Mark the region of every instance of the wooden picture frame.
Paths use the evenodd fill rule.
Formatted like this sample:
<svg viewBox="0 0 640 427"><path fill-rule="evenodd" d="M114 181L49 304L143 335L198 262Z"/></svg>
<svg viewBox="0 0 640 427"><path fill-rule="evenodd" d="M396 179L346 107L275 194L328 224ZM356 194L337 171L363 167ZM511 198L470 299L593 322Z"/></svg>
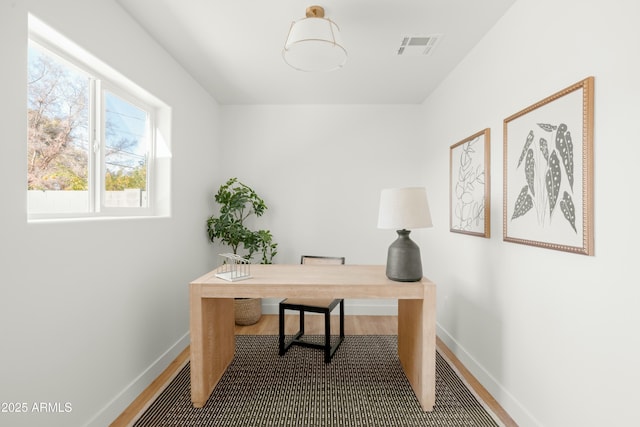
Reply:
<svg viewBox="0 0 640 427"><path fill-rule="evenodd" d="M450 147L450 232L473 235L488 238L490 237L490 129L486 128L466 138Z"/></svg>
<svg viewBox="0 0 640 427"><path fill-rule="evenodd" d="M511 242L593 256L593 137L594 115L594 77L588 77L536 103L504 120L504 149L503 240Z"/></svg>

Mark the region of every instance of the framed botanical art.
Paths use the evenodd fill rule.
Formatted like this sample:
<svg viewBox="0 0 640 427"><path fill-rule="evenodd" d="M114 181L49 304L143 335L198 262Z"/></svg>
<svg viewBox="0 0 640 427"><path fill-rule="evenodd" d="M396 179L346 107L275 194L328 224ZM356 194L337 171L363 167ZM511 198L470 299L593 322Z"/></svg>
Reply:
<svg viewBox="0 0 640 427"><path fill-rule="evenodd" d="M490 238L490 129L487 128L455 144L450 147L450 231Z"/></svg>
<svg viewBox="0 0 640 427"><path fill-rule="evenodd" d="M505 119L504 124L504 158L503 237L505 241L525 244L587 255L593 255L593 167L594 77L589 77Z"/></svg>

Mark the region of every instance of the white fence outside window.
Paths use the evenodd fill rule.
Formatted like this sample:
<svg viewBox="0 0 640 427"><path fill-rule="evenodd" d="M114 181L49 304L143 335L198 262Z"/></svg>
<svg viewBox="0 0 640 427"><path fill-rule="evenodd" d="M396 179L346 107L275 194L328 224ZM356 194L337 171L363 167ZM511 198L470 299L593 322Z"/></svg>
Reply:
<svg viewBox="0 0 640 427"><path fill-rule="evenodd" d="M66 191L60 190L52 191L30 190L27 193L27 200L30 213L43 214L81 212L87 212L88 208L88 200L89 196L87 191ZM105 206L114 207L138 207L147 206L147 192L139 189L126 189L123 191L105 191Z"/></svg>

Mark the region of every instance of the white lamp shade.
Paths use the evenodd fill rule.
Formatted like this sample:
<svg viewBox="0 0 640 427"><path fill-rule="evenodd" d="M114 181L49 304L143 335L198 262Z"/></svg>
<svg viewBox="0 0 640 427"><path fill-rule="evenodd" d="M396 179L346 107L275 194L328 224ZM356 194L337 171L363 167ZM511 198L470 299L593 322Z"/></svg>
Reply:
<svg viewBox="0 0 640 427"><path fill-rule="evenodd" d="M330 71L340 68L346 63L347 53L342 44L339 28L334 22L326 18L308 17L292 23L282 54L285 61L292 67L301 71Z"/></svg>
<svg viewBox="0 0 640 427"><path fill-rule="evenodd" d="M385 229L407 229L426 228L432 226L432 222L425 189L424 187L412 187L408 188L385 189L381 192L378 223L378 228Z"/></svg>

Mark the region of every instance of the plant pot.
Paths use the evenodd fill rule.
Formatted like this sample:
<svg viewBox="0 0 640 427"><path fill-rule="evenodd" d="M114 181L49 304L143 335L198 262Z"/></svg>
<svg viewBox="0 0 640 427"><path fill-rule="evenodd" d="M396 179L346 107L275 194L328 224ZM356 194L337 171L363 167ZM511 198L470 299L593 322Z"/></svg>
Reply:
<svg viewBox="0 0 640 427"><path fill-rule="evenodd" d="M235 316L235 323L242 326L251 325L257 323L261 317L262 313L261 304L261 298L239 298L234 300Z"/></svg>

